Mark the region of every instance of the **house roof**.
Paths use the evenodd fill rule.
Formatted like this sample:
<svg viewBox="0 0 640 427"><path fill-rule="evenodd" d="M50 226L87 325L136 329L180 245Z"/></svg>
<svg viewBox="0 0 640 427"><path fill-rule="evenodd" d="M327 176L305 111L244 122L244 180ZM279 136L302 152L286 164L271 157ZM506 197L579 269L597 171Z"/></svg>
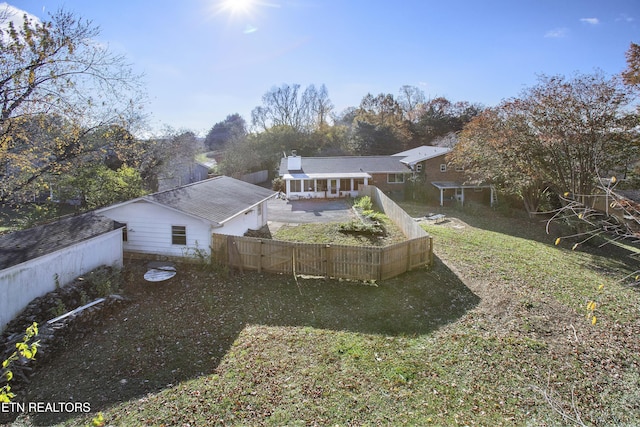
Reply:
<svg viewBox="0 0 640 427"><path fill-rule="evenodd" d="M187 185L145 196L119 204L100 209L99 211L106 211L122 205L140 201L146 201L159 205L217 224L222 224L239 214L269 198L273 197L276 193L265 188L226 176L219 176Z"/></svg>
<svg viewBox="0 0 640 427"><path fill-rule="evenodd" d="M451 149L446 147L426 146L422 146L418 147L395 154L393 155L403 157L400 161L405 164L412 166L420 162L439 156L443 155L448 153Z"/></svg>
<svg viewBox="0 0 640 427"><path fill-rule="evenodd" d="M66 218L53 222L28 229L7 234L0 235L0 270L43 256L122 227L123 226L110 219L95 213L88 213Z"/></svg>
<svg viewBox="0 0 640 427"><path fill-rule="evenodd" d="M341 156L337 157L301 157L301 170L292 171L287 169L288 163L286 158L282 158L279 171L280 177L289 174L293 175L322 176L335 176L347 174L361 174L362 176L373 173L409 173L410 171L400 162L401 158L392 156Z"/></svg>
<svg viewBox="0 0 640 427"><path fill-rule="evenodd" d="M452 181L442 181L440 182L431 182L432 185L439 189L457 189L461 188L468 189L489 188L493 187L489 184L479 183L467 183Z"/></svg>

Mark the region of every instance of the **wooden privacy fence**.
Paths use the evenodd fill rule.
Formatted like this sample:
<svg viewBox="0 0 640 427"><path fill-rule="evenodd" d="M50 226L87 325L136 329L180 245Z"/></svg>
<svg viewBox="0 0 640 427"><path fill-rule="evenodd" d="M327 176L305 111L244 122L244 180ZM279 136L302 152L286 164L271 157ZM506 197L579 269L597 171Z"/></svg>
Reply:
<svg viewBox="0 0 640 427"><path fill-rule="evenodd" d="M245 237L213 234L212 255L215 261L234 268L278 273L319 276L357 280L382 280L392 278L412 269L430 264L432 259L432 239L429 235L382 247L374 247L302 243Z"/></svg>
<svg viewBox="0 0 640 427"><path fill-rule="evenodd" d="M215 261L233 268L290 274L319 276L357 280L385 280L419 267L433 264L433 239L401 208L375 186L361 186L359 192L363 195L369 195L378 208L383 212L401 229L408 239L404 242L382 247L354 246L326 244L313 244L214 234L212 241L212 256Z"/></svg>

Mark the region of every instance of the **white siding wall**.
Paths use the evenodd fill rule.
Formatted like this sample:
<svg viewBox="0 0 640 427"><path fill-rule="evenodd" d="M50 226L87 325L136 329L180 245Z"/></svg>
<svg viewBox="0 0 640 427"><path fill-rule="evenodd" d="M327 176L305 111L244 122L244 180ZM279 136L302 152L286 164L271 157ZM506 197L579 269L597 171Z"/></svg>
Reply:
<svg viewBox="0 0 640 427"><path fill-rule="evenodd" d="M87 273L103 265L122 267L123 263L122 248L122 233L121 228L113 231L79 243L75 245L8 268L0 271L0 332L5 328L7 323L20 313L32 300L54 290L56 286L56 274L59 284L63 285L72 281L77 277Z"/></svg>
<svg viewBox="0 0 640 427"><path fill-rule="evenodd" d="M245 213L241 213L225 223L223 228L212 229L212 231L217 234L232 235L241 236L245 234L248 229L256 230L261 228L267 224L268 215L267 214L267 203L263 202L258 206L252 208Z"/></svg>
<svg viewBox="0 0 640 427"><path fill-rule="evenodd" d="M138 201L101 211L101 214L114 220L126 224L127 228L127 240L124 244L124 251L180 257L189 255L190 249L197 249L210 253L211 236L212 230L208 223L170 209L144 201ZM187 245L172 245L172 226L186 226Z"/></svg>

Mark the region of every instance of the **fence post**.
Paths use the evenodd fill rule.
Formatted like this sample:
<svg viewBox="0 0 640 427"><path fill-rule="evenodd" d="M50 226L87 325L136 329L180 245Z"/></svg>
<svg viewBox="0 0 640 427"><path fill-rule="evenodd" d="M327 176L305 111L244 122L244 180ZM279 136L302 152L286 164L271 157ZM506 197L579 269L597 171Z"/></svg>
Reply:
<svg viewBox="0 0 640 427"><path fill-rule="evenodd" d="M262 253L263 243L264 243L262 239L259 239L259 243L258 260L258 273L261 273L262 269Z"/></svg>
<svg viewBox="0 0 640 427"><path fill-rule="evenodd" d="M434 258L433 249L433 239L430 235L429 238L429 252L428 256L429 260L429 266L432 267L433 267Z"/></svg>
<svg viewBox="0 0 640 427"><path fill-rule="evenodd" d="M325 255L325 276L326 278L330 278L333 267L333 264L332 259L333 261L331 246L330 244L326 244L324 249Z"/></svg>

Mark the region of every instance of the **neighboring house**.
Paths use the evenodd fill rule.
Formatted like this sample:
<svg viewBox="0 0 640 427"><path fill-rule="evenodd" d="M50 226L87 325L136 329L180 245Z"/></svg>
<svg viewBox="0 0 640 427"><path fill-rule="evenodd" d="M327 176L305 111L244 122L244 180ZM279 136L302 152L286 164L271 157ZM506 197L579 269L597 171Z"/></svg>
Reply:
<svg viewBox="0 0 640 427"><path fill-rule="evenodd" d="M34 299L54 290L58 286L66 284L78 277L104 265L121 267L123 262L122 226L111 219L94 213L88 213L59 220L55 222L8 234L0 235L0 331Z"/></svg>
<svg viewBox="0 0 640 427"><path fill-rule="evenodd" d="M427 188L427 192L433 198L437 198L441 206L448 201L457 201L461 203L471 200L492 204L496 201L496 194L493 186L487 184L468 182L468 178L465 174L464 169L457 168L447 161L446 156L452 148L428 146L423 146L392 155L403 159L399 160L412 170L416 177L421 177Z"/></svg>
<svg viewBox="0 0 640 427"><path fill-rule="evenodd" d="M201 181L208 178L209 166L200 162L173 162L169 161L158 176L158 190L163 191Z"/></svg>
<svg viewBox="0 0 640 427"><path fill-rule="evenodd" d="M330 157L301 157L294 153L280 161L279 176L284 180L286 195L290 198L320 198L357 197L359 185L374 185L386 193L396 195L404 194L404 183L411 174L411 170L400 162L400 158L392 156L352 156Z"/></svg>
<svg viewBox="0 0 640 427"><path fill-rule="evenodd" d="M99 213L125 225L122 237L125 252L176 257L191 256L197 254L209 256L213 233L231 235L243 235L249 230L261 229L267 222L267 201L275 195L273 191L226 176L220 176L192 184L145 196L125 202L99 209Z"/></svg>
<svg viewBox="0 0 640 427"><path fill-rule="evenodd" d="M329 198L350 196L358 197L358 185L373 185L390 195L403 198L409 178L419 178L427 186L426 190L432 199L439 200L441 206L448 201L456 200L463 204L467 199L491 203L495 202L495 192L492 186L467 182L464 170L454 168L446 159L446 155L450 152L451 148L428 146L422 146L389 156L302 157L293 154L281 160L279 174L285 183L285 193L290 198Z"/></svg>

